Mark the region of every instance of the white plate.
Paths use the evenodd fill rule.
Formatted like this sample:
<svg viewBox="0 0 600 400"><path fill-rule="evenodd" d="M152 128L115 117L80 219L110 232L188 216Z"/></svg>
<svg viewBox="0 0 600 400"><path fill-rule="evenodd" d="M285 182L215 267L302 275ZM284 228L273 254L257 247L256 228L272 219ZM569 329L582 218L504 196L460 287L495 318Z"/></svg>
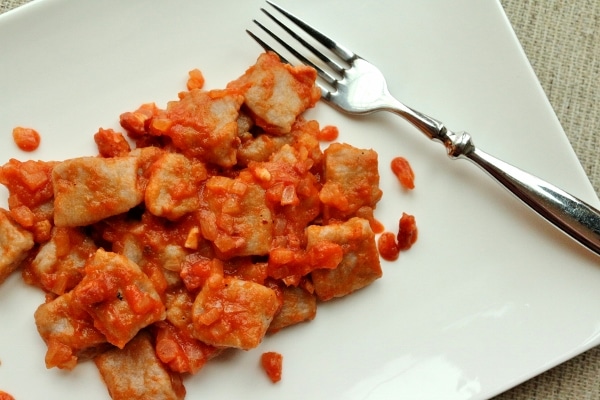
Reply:
<svg viewBox="0 0 600 400"><path fill-rule="evenodd" d="M600 343L600 271L598 259L537 217L469 162L448 160L442 147L429 141L406 123L393 115L376 115L361 119L344 117L322 104L309 113L323 124L337 124L341 131L340 140L379 151L384 196L376 215L391 231L403 210L416 216L420 232L419 242L395 263L384 263L384 278L349 298L322 305L315 320L267 338L258 349L213 360L197 375L185 380L189 398L232 399L476 399L490 397ZM205 73L208 88L217 88L244 72L261 51L244 32L254 18L265 19L258 9L264 2L130 0L83 1L41 0L0 16L0 164L11 158L55 160L95 153L92 136L99 127L118 128L118 115L151 100L162 106L184 88L188 70L198 67ZM470 131L478 146L547 180L595 205L599 203L525 57L498 2L474 0L382 1L374 3L357 0L280 2L381 67L388 78L391 91L408 104L446 122L451 129ZM44 369L45 346L35 330L32 314L44 295L22 283L17 273L0 287L0 388L20 399L105 399L109 397L92 363L84 363L71 372ZM387 166L394 155L407 156L417 174L416 189L410 193L400 191ZM11 129L19 125L38 128L44 141L34 154L20 152L12 142ZM283 380L273 386L258 366L259 355L269 349L284 354ZM1 189L0 204L6 207L6 190Z"/></svg>

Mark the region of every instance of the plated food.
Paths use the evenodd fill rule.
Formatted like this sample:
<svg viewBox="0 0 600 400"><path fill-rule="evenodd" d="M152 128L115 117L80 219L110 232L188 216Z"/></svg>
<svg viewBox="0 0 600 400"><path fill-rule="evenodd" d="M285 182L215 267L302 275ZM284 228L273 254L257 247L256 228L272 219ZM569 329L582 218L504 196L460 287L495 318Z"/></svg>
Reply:
<svg viewBox="0 0 600 400"><path fill-rule="evenodd" d="M113 399L182 399L186 393L181 376L196 373L210 360L228 349L254 350L269 333L315 318L319 302L346 296L383 276L375 236L383 230L372 214L381 196L377 152L334 142L322 151L320 139L335 137L336 129L302 117L321 98L314 69L282 64L275 54L263 53L248 70L221 90L204 90L202 72L193 69L186 89L163 109L150 102L119 116L123 132L101 128L94 136L99 155L59 161L20 161L13 159L0 168L0 182L9 189L8 209L0 211L0 282L20 267L24 281L45 291L47 300L35 312L36 327L47 346L46 367L71 370L84 360L93 359ZM282 355L267 351L260 360L273 383L281 379ZM414 219L409 228L416 234Z"/></svg>
<svg viewBox="0 0 600 400"><path fill-rule="evenodd" d="M252 351L227 351L208 362L198 374L184 379L189 398L250 399L361 398L372 392L373 397L488 398L598 343L599 272L594 258L520 207L484 174L461 161L448 160L443 150L393 115L380 114L351 119L320 102L303 116L340 127L339 141L377 150L383 195L374 215L394 232L402 210L416 215L421 233L416 247L392 263L382 262L383 278L343 299L319 303L316 319L271 335ZM11 159L61 160L98 154L91 136L102 126L124 133L117 117L124 111L134 111L141 103L153 101L162 108L186 87L186 71L198 66L206 76L206 88L222 88L256 59L258 48L242 31L253 26L252 17L270 23L259 10L263 2L204 1L156 2L110 0L106 2L42 1L0 16L0 52L8 62L3 64L0 129L0 165ZM597 204L597 199L545 98L502 11L496 2L434 0L430 2L384 1L365 8L365 2L349 1L342 11L336 1L279 2L375 62L392 78L390 89L411 105L444 119L450 127L466 129L477 136L477 143ZM67 398L106 399L106 391L93 362L82 362L71 372L44 368L45 345L34 327L33 313L43 301L43 292L23 284L17 271L0 288L0 314L13 323L2 324L0 388L19 398ZM400 189L389 169L389 162L397 155L407 155L417 174L417 189L409 192ZM23 153L12 143L11 132L15 126L39 129L43 142L35 153ZM273 386L258 364L260 353L273 350L284 355L282 380ZM353 20L361 9L359 24L340 24L331 14ZM0 185L0 205L7 207L8 190ZM423 20L446 20L423 29Z"/></svg>

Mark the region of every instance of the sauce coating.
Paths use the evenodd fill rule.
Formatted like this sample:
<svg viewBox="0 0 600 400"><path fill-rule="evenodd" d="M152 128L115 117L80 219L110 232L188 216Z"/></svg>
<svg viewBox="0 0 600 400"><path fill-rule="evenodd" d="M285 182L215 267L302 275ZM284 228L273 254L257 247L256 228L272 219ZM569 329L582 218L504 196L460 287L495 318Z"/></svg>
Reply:
<svg viewBox="0 0 600 400"><path fill-rule="evenodd" d="M379 188L378 156L374 150L357 148L345 143L334 143L322 151L320 141L337 139L339 132L335 126L320 127L317 121L305 119L301 114L318 102L315 70L281 64L274 54L265 53L240 77L221 90L203 90L204 78L199 70L190 70L187 88L163 109L150 102L120 116L122 132L100 128L94 136L99 155L55 162L10 160L0 167L0 183L9 188L9 211L0 211L31 238L29 248L19 251L24 281L45 291L47 300L34 313L37 330L47 346L46 368L74 369L80 360L93 359L114 399L158 398L183 399L185 392L181 374L194 374L225 348L248 350L258 347L267 334L315 318L318 304L362 289L382 276L379 256L395 260L400 250L416 241L416 223L402 216L398 235L386 231L380 237L378 254L375 234L384 231L373 212L383 193ZM272 382L280 381L282 373L282 355L273 351L261 355L261 365ZM15 135L28 149L30 130L22 128ZM0 251L0 277L4 262Z"/></svg>

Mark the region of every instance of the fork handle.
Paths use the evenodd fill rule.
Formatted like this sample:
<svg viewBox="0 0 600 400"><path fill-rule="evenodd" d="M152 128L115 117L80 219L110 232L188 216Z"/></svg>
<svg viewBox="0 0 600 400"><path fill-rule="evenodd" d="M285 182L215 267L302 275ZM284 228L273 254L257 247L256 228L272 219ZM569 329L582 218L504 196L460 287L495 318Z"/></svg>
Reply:
<svg viewBox="0 0 600 400"><path fill-rule="evenodd" d="M465 132L453 133L446 130L441 137L447 137L443 141L448 151L449 156L453 158L466 158L480 167L540 215L587 248L600 256L600 211L585 202L539 178L492 156L476 147L473 143L469 134Z"/></svg>
<svg viewBox="0 0 600 400"><path fill-rule="evenodd" d="M539 214L574 239L595 253L600 255L600 211L581 200L539 178L496 158L481 150L474 147L464 157L472 161L484 170Z"/></svg>
<svg viewBox="0 0 600 400"><path fill-rule="evenodd" d="M392 98L386 104L393 104L387 110L397 114L408 120L432 140L441 142L445 146L449 156L453 158L466 158L480 167L536 212L572 238L596 254L600 255L600 211L583 201L545 181L503 161L496 158L476 147L468 133L450 131L439 121L415 110Z"/></svg>

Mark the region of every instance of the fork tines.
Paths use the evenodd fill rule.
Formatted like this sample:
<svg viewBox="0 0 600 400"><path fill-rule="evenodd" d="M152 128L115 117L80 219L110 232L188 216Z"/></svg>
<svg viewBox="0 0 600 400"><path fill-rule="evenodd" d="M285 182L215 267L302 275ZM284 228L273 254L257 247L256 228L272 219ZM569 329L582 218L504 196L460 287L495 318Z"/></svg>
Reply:
<svg viewBox="0 0 600 400"><path fill-rule="evenodd" d="M299 28L332 53L348 64L352 63L358 56L341 45L337 43L294 15L271 1L267 0L267 3L284 16ZM339 76L343 76L345 68L323 53L284 23L264 8L260 9L292 38L299 43L311 53L319 60L330 68ZM319 76L326 82L331 85L335 86L336 78L331 74L297 50L270 29L257 20L253 20L253 22L302 63L309 65L317 70ZM290 63L282 54L250 31L246 31L264 50L275 52L283 62Z"/></svg>

